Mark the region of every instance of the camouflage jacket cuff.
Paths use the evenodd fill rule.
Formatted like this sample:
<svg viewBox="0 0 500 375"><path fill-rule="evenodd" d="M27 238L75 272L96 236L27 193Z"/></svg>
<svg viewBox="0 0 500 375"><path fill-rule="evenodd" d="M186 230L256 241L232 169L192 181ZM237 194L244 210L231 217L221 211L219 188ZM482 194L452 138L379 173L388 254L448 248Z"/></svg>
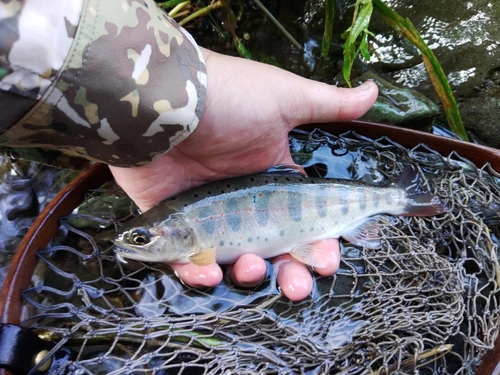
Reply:
<svg viewBox="0 0 500 375"><path fill-rule="evenodd" d="M0 1L0 111L1 115L0 133L10 127L24 116L40 99L54 81L57 72L61 69L71 47L82 9L84 0L67 1L63 0L51 0L51 6L44 7L33 1L9 0Z"/></svg>
<svg viewBox="0 0 500 375"><path fill-rule="evenodd" d="M20 120L0 136L0 144L12 148L35 147L60 151L66 155L118 166L134 166L146 164L157 156L167 151L189 135L196 127L203 111L206 88L206 69L201 52L190 36L164 13L153 0L138 1L134 0L84 0L83 9L73 42L65 61L52 83L32 109Z"/></svg>

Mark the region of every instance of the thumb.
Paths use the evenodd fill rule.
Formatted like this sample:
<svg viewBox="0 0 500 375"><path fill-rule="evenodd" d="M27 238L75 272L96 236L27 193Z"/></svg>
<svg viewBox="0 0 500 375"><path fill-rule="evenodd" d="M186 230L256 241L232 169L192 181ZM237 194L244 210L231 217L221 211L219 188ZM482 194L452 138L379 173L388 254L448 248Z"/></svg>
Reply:
<svg viewBox="0 0 500 375"><path fill-rule="evenodd" d="M341 88L323 83L319 82L313 84L309 81L303 87L301 91L301 97L294 97L288 104L294 108L293 116L288 116L289 119L288 124L290 129L296 126L307 123L317 123L354 120L364 115L373 105L377 97L378 89L376 84L368 81L355 88ZM294 100L300 100L300 103L293 103Z"/></svg>

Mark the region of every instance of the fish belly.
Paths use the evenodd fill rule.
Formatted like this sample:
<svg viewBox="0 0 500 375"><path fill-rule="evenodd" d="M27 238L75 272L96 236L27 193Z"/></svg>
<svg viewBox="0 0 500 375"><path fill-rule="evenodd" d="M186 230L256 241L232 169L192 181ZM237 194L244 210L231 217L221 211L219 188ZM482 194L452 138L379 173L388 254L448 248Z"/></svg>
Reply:
<svg viewBox="0 0 500 375"><path fill-rule="evenodd" d="M216 248L216 261L220 264L234 263L242 254L253 253L264 258L268 258L291 252L293 248L304 246L323 239L337 238L359 226L371 216L380 213L401 214L406 204L405 192L400 188L376 188L353 186L346 186L339 184L325 184L309 185L303 184L283 187L271 185L248 189L228 194L224 198L218 197L203 200L189 207L184 214L184 218L194 230L200 249Z"/></svg>

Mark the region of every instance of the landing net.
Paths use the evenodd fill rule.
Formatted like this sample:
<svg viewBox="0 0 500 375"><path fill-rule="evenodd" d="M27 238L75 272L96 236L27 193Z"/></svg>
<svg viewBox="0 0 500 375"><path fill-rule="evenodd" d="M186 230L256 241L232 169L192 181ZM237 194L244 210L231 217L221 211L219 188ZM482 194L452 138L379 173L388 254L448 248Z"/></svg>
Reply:
<svg viewBox="0 0 500 375"><path fill-rule="evenodd" d="M24 292L24 326L37 329L39 336L58 343L52 352L64 347L73 350L73 359L59 364L50 372L73 374L457 374L473 374L496 337L500 311L498 302L500 221L500 176L489 167L479 168L454 153L447 158L422 145L409 150L385 137L374 141L351 132L338 137L320 131L291 133L290 145L294 160L304 166L310 175L363 180L375 184L385 183L411 165L419 171L421 189L438 195L450 210L446 214L425 218L382 216L382 247L365 250L342 241L342 261L339 271L332 277L315 277L313 295L300 302L292 303L281 295L276 283L276 270L268 263L268 277L259 287L252 289L238 288L226 277L218 287L207 290L197 290L182 284L167 266L131 261L125 265L116 261L110 244L117 227L136 213L135 207L115 185L88 192L88 198L74 214L61 219L61 231L51 247L39 252L39 264L33 278L33 286Z"/></svg>

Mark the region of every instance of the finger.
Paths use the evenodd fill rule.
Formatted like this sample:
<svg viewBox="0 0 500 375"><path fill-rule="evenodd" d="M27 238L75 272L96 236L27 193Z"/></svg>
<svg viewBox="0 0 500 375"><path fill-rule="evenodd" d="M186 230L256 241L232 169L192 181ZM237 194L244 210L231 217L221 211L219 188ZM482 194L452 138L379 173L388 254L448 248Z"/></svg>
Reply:
<svg viewBox="0 0 500 375"><path fill-rule="evenodd" d="M223 275L220 266L214 263L207 266L198 266L191 263L186 264L172 264L171 267L174 271L179 277L182 281L191 286L196 288L203 287L212 287L217 285L221 282Z"/></svg>
<svg viewBox="0 0 500 375"><path fill-rule="evenodd" d="M294 116L288 122L290 129L298 125L308 123L314 123L355 120L365 114L372 106L376 99L378 91L376 84L372 82L367 82L353 89L347 88L341 88L323 83L317 82L312 84L308 81L303 83L303 90L290 92L290 100L287 104L296 109L290 116Z"/></svg>
<svg viewBox="0 0 500 375"><path fill-rule="evenodd" d="M267 269L266 262L260 257L254 254L243 254L235 263L235 264L229 267L229 274L232 280L238 285L244 287L253 287L259 285L265 278Z"/></svg>
<svg viewBox="0 0 500 375"><path fill-rule="evenodd" d="M273 263L285 262L279 265L277 280L279 287L285 296L292 301L298 301L307 297L311 292L313 283L311 274L307 266L289 255L284 255L273 259Z"/></svg>
<svg viewBox="0 0 500 375"><path fill-rule="evenodd" d="M319 241L313 244L313 250L316 256L320 259L324 259L325 267L316 267L314 268L317 273L323 276L330 276L334 274L338 269L340 265L340 247L338 239L331 239L327 240Z"/></svg>

